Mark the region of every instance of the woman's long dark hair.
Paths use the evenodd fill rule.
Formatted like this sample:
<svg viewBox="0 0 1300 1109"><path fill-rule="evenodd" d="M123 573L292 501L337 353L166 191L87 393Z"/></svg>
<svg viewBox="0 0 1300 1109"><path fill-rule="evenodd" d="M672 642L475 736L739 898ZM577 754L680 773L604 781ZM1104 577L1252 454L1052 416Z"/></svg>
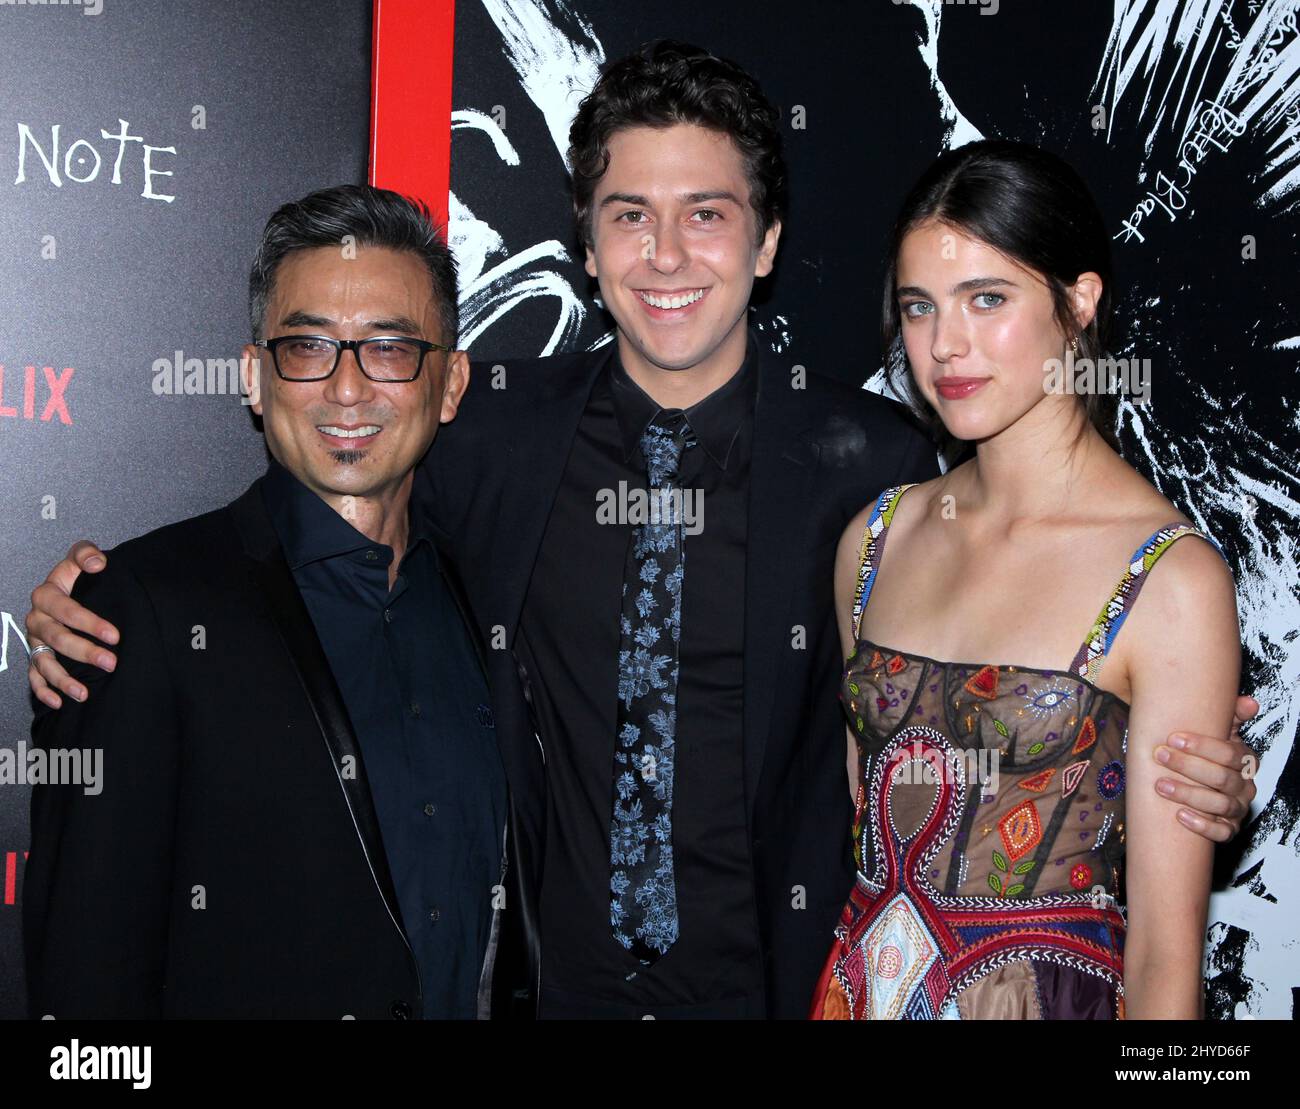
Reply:
<svg viewBox="0 0 1300 1109"><path fill-rule="evenodd" d="M907 397L920 418L949 446L953 445L937 414L913 387L900 334L901 319L896 294L898 257L905 235L922 223L935 220L989 246L1040 275L1050 288L1056 320L1068 343L1078 339L1076 358L1097 360L1107 353L1113 311L1111 243L1100 212L1081 176L1062 159L1031 144L1002 140L981 140L949 151L939 157L908 192L890 238L884 290L882 334L887 378L895 393ZM1084 272L1095 272L1104 284L1092 321L1080 331L1066 290ZM1088 420L1114 449L1120 450L1115 428L1119 401L1113 393L1093 392L1082 397Z"/></svg>

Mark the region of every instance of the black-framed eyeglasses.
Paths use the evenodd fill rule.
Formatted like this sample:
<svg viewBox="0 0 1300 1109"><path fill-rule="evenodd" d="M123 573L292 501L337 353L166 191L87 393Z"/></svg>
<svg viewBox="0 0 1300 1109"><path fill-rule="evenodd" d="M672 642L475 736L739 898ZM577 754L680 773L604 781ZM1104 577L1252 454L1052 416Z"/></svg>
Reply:
<svg viewBox="0 0 1300 1109"><path fill-rule="evenodd" d="M308 335L287 335L253 342L255 346L269 350L279 377L289 381L310 382L328 379L336 370L344 350L352 350L364 375L372 381L389 383L413 381L419 376L425 356L430 350L453 351L454 347L403 336L380 336L357 340L340 340L328 337Z"/></svg>

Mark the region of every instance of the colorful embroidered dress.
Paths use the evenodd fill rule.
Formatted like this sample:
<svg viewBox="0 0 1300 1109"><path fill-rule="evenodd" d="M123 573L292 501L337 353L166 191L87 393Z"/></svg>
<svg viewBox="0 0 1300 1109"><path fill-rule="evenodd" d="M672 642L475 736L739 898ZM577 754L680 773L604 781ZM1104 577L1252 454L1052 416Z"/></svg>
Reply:
<svg viewBox="0 0 1300 1109"><path fill-rule="evenodd" d="M865 529L853 616L856 645L847 661L840 696L858 742L860 775L854 829L857 878L815 994L811 1015L816 1019L1122 1018L1124 918L1116 900L1123 856L1125 759L1129 705L1095 685L1097 674L1152 565L1181 535L1202 534L1184 523L1162 527L1136 550L1123 577L1067 671L941 661L905 653L857 637L897 502L909 484L882 493Z"/></svg>

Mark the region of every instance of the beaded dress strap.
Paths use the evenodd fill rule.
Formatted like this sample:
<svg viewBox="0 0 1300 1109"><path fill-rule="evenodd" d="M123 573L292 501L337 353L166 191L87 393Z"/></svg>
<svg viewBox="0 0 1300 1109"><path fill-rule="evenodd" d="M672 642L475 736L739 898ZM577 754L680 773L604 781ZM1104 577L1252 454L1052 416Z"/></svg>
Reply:
<svg viewBox="0 0 1300 1109"><path fill-rule="evenodd" d="M919 483L899 484L887 489L878 497L863 532L857 581L852 612L854 638L858 638L861 617L867 603L880 563L889 526L898 502L904 492Z"/></svg>
<svg viewBox="0 0 1300 1109"><path fill-rule="evenodd" d="M1150 569L1175 541L1187 535L1196 535L1207 541L1227 560L1218 544L1209 536L1189 524L1173 523L1158 529L1134 551L1127 569L1108 601L1104 604L1091 630L1068 668L1071 672L1095 684L1106 657L1149 574Z"/></svg>

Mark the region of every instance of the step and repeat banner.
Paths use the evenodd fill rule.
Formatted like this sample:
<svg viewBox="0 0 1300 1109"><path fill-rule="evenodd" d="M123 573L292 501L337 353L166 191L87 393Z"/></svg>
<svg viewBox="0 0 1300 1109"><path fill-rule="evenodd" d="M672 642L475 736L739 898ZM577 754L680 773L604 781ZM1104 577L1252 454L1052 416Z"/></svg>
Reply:
<svg viewBox="0 0 1300 1109"><path fill-rule="evenodd" d="M572 111L605 62L654 37L684 38L732 58L757 75L785 118L792 201L776 273L758 288L753 317L765 340L792 363L883 390L877 324L884 238L906 187L940 151L985 136L1035 141L1071 160L1092 186L1114 234L1122 342L1115 355L1144 361L1151 403L1122 407L1125 455L1225 549L1235 568L1246 655L1243 685L1263 706L1247 735L1261 752L1256 812L1238 842L1219 850L1207 956L1208 1014L1217 1019L1293 1018L1300 996L1297 717L1300 712L1300 307L1296 283L1300 190L1300 0L1099 0L1052 6L1037 0L810 0L806 3L589 0L440 0L424 5L429 52L403 26L422 5L370 0L98 0L81 4L0 3L0 283L0 435L3 439L0 696L0 1017L23 1014L20 913L29 792L20 769L31 717L22 622L33 586L76 537L107 545L228 502L263 468L262 440L236 389L236 356L247 335L246 272L262 222L279 203L324 185L364 180L416 192L446 216L460 267L463 344L480 360L586 349L611 338L572 233L564 153ZM374 26L375 146L369 145Z"/></svg>
<svg viewBox="0 0 1300 1109"><path fill-rule="evenodd" d="M236 358L248 337L247 274L263 223L278 204L316 188L365 178L370 76L371 6L360 0L106 0L79 6L0 5L0 218L0 495L6 525L0 530L0 614L4 636L0 670L0 1017L24 1014L20 925L23 861L28 842L28 794L23 753L31 718L22 623L33 587L71 542L87 535L107 545L221 505L239 494L264 467L263 440L239 394ZM123 842L114 857L124 871L132 866L132 844Z"/></svg>

